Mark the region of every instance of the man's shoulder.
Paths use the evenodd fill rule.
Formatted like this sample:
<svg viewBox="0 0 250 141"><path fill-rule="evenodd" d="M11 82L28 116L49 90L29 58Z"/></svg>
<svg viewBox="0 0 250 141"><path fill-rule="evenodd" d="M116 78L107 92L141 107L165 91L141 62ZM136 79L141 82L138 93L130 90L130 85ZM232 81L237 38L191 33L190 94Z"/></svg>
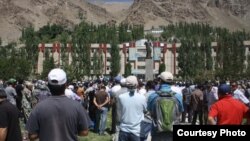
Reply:
<svg viewBox="0 0 250 141"><path fill-rule="evenodd" d="M36 110L43 109L51 108L52 106L59 105L59 106L62 105L67 105L67 107L77 107L82 105L80 103L65 96L61 96L61 97L54 98L54 96L51 96L47 98L38 103L35 107Z"/></svg>
<svg viewBox="0 0 250 141"><path fill-rule="evenodd" d="M107 95L109 94L105 91L99 91L94 95L96 96L103 95Z"/></svg>
<svg viewBox="0 0 250 141"><path fill-rule="evenodd" d="M13 87L9 86L4 89L7 91L15 91L15 89Z"/></svg>
<svg viewBox="0 0 250 141"><path fill-rule="evenodd" d="M4 109L11 108L9 109L16 108L16 106L15 106L8 101L6 100L4 101L2 101L0 107L0 109Z"/></svg>
<svg viewBox="0 0 250 141"><path fill-rule="evenodd" d="M241 90L237 89L232 93L237 94L244 94Z"/></svg>

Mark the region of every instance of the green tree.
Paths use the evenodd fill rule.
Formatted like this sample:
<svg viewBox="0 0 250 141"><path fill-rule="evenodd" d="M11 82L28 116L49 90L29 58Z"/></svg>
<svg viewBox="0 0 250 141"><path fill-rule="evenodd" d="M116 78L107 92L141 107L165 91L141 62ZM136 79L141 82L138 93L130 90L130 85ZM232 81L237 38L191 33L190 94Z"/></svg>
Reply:
<svg viewBox="0 0 250 141"><path fill-rule="evenodd" d="M165 63L161 63L159 67L159 74L160 74L166 70L166 66Z"/></svg>
<svg viewBox="0 0 250 141"><path fill-rule="evenodd" d="M27 79L30 75L31 68L30 70L31 65L30 64L25 57L26 56L21 54L25 54L24 49L17 49L15 48L16 44L14 43L12 43L5 46L0 49L0 71L0 78L6 80L10 78L23 79Z"/></svg>
<svg viewBox="0 0 250 141"><path fill-rule="evenodd" d="M125 66L125 71L124 76L126 77L132 74L132 67L130 63L127 63Z"/></svg>
<svg viewBox="0 0 250 141"><path fill-rule="evenodd" d="M92 66L93 74L97 76L97 77L101 75L103 72L102 71L104 66L103 63L103 56L102 55L99 51L98 55L97 52L98 51L94 52L93 57L93 62ZM99 55L100 53L101 55Z"/></svg>
<svg viewBox="0 0 250 141"><path fill-rule="evenodd" d="M121 67L120 62L120 58L121 60L119 52L120 51L119 46L118 46L116 41L113 41L111 45L111 53L110 51L111 59L111 63L110 61L111 67L111 76L114 77L118 75L120 71L120 65Z"/></svg>
<svg viewBox="0 0 250 141"><path fill-rule="evenodd" d="M158 39L154 37L153 34L148 34L144 37L147 39L151 40L152 41L156 41Z"/></svg>
<svg viewBox="0 0 250 141"><path fill-rule="evenodd" d="M73 61L72 65L75 66L75 72L74 70L75 78L77 78L78 79L84 76L90 76L91 69L90 52L90 42L91 38L89 35L89 29L90 25L89 24L85 22L81 22L80 24L76 26L74 31L73 34L72 40L73 44L73 53L72 57Z"/></svg>
<svg viewBox="0 0 250 141"><path fill-rule="evenodd" d="M43 71L41 75L42 80L43 79L47 78L47 76L51 69L55 68L54 59L53 57L48 57L50 58L45 59L43 63Z"/></svg>
<svg viewBox="0 0 250 141"><path fill-rule="evenodd" d="M38 55L37 47L39 42L39 41L36 35L35 31L33 27L29 27L24 29L23 28L21 40L22 41L25 43L25 47L26 51L25 58L28 60L32 67L31 68L33 71L32 73L36 73L34 72L36 66Z"/></svg>

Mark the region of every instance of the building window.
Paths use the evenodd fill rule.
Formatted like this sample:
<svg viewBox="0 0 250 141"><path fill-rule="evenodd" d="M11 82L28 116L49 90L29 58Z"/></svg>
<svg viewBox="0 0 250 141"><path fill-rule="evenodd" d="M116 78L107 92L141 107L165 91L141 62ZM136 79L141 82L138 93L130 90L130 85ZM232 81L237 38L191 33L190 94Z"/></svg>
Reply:
<svg viewBox="0 0 250 141"><path fill-rule="evenodd" d="M91 52L94 53L95 49L91 49Z"/></svg>
<svg viewBox="0 0 250 141"><path fill-rule="evenodd" d="M145 69L147 67L143 66L138 66L138 69Z"/></svg>
<svg viewBox="0 0 250 141"><path fill-rule="evenodd" d="M162 46L161 51L161 53L164 53L164 48Z"/></svg>
<svg viewBox="0 0 250 141"><path fill-rule="evenodd" d="M111 62L111 57L107 57L107 62Z"/></svg>
<svg viewBox="0 0 250 141"><path fill-rule="evenodd" d="M108 47L107 52L110 53L111 51L110 47L109 49Z"/></svg>
<svg viewBox="0 0 250 141"><path fill-rule="evenodd" d="M143 62L145 61L145 57L138 57L138 61Z"/></svg>
<svg viewBox="0 0 250 141"><path fill-rule="evenodd" d="M146 49L138 49L137 52L146 53Z"/></svg>
<svg viewBox="0 0 250 141"><path fill-rule="evenodd" d="M107 66L107 70L111 69L109 68L111 67Z"/></svg>

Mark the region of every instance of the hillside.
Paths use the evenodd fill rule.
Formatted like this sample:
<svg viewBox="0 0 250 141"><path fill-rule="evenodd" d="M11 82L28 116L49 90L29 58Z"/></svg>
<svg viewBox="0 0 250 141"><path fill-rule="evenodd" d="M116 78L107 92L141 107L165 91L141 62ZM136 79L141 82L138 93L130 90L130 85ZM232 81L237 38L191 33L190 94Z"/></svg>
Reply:
<svg viewBox="0 0 250 141"><path fill-rule="evenodd" d="M113 19L112 15L108 13L105 9L90 3L86 2L83 0L25 0L0 0L0 29L1 37L3 40L8 42L17 40L20 37L22 28L32 25L37 29L49 23L54 23L63 25L67 27L72 27L83 19L85 19L96 24L105 23Z"/></svg>
<svg viewBox="0 0 250 141"><path fill-rule="evenodd" d="M131 24L145 24L146 28L151 28L153 24L154 26L179 22L197 22L208 23L215 26L219 26L228 28L231 30L241 29L246 28L244 29L249 29L250 25L250 0L136 0L133 4L128 10L128 14L123 22Z"/></svg>
<svg viewBox="0 0 250 141"><path fill-rule="evenodd" d="M134 0L134 3L118 2L109 2L107 3L103 1L98 3L97 0L93 3L89 3L90 0L0 0L0 36L4 42L16 41L20 37L22 28L33 25L37 29L49 23L54 23L63 25L66 27L72 28L82 20L84 19L95 24L100 24L112 21L112 23L144 24L146 29L150 29L153 25L154 27L179 22L197 22L208 23L214 26L226 27L232 31L242 29L250 30L250 0Z"/></svg>

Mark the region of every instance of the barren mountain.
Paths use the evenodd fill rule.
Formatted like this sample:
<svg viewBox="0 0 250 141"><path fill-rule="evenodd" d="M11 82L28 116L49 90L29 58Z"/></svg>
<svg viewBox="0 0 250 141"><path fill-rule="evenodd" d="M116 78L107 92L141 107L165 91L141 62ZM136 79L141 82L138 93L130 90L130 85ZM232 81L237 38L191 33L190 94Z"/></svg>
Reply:
<svg viewBox="0 0 250 141"><path fill-rule="evenodd" d="M244 28L248 30L250 26L250 0L135 0L132 6L128 10L128 14L123 22L131 24L144 24L147 28L151 28L152 26L163 25L174 23L182 21L183 22L199 22L208 23L215 26L219 26L228 28L231 30L242 29Z"/></svg>
<svg viewBox="0 0 250 141"><path fill-rule="evenodd" d="M105 9L87 2L83 0L0 0L0 36L4 41L9 42L18 39L20 36L21 32L20 32L22 28L32 25L37 29L49 23L53 23L60 24L64 25L68 27L71 27L81 21L81 19L85 19L92 22L96 24L105 23L113 19L112 15L108 13Z"/></svg>
<svg viewBox="0 0 250 141"><path fill-rule="evenodd" d="M134 0L134 3L131 5L127 3L97 3L93 4L86 1L88 0L0 0L0 36L5 42L15 41L20 37L22 28L32 25L37 29L49 23L54 23L64 25L68 27L72 27L83 19L96 24L111 22L113 23L144 24L147 30L153 26L156 27L160 25L165 25L182 21L183 22L197 22L208 23L214 26L219 26L229 28L230 30L243 29L250 31L250 0Z"/></svg>

